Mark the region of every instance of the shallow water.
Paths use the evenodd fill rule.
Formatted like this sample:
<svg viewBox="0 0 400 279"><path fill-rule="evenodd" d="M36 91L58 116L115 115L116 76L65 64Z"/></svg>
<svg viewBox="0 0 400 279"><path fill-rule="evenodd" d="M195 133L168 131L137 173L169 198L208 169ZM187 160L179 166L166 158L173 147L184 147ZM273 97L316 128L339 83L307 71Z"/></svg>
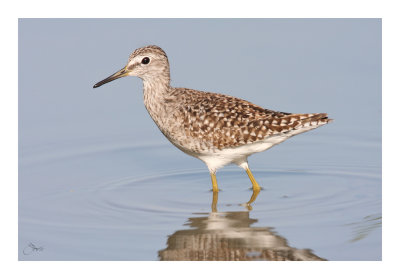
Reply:
<svg viewBox="0 0 400 279"><path fill-rule="evenodd" d="M244 171L236 167L228 167L217 173L222 192L213 197L208 171L196 159L188 157L181 162L173 159L178 151L167 143L162 144L133 145L126 141L114 142L70 142L62 146L26 149L20 163L20 197L19 204L20 260L231 260L235 259L248 260L264 259L269 260L380 260L381 226L380 178L379 169L370 166L314 165L283 162L264 162L269 156L265 153L253 157L258 159L253 172L263 189L250 207L245 205L252 195L251 184ZM282 151L291 152L291 146L281 146ZM213 198L218 200L216 208L212 208ZM148 168L147 163L157 167Z"/></svg>
<svg viewBox="0 0 400 279"><path fill-rule="evenodd" d="M200 20L112 19L108 20L20 19L19 27L19 260L340 260L381 260L382 255L381 92L381 23L380 19L324 20L284 19ZM167 52L171 65L172 85L228 94L245 99L269 109L298 113L327 112L335 122L294 137L270 150L250 157L249 164L256 179L263 188L251 206L244 205L252 197L251 184L245 172L236 166L228 166L218 172L217 177L221 191L216 198L211 191L211 183L207 168L202 162L183 153L170 144L157 129L143 106L141 80L133 78L121 79L94 90L92 85L124 66L131 51L148 43L161 45Z"/></svg>

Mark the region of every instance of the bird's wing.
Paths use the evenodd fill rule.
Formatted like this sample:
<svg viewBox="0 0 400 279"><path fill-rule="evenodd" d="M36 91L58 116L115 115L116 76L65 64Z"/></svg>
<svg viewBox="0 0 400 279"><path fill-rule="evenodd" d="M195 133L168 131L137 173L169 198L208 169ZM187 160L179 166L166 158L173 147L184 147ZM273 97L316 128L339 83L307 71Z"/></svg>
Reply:
<svg viewBox="0 0 400 279"><path fill-rule="evenodd" d="M330 121L325 113L300 114L296 114L281 112L265 109L249 102L231 96L213 93L202 92L189 89L184 89L185 94L181 94L180 111L184 117L183 125L185 132L188 136L198 138L204 141L212 142L213 146L220 149L228 147L234 147L263 140L269 136L286 133L290 133L291 131L304 129L304 131L315 128Z"/></svg>

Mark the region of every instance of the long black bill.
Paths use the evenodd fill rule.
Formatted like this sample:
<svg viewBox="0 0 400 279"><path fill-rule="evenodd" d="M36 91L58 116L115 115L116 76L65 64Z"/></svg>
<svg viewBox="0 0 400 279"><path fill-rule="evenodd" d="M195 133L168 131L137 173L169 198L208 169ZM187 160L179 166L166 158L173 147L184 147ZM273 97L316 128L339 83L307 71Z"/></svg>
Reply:
<svg viewBox="0 0 400 279"><path fill-rule="evenodd" d="M95 88L96 88L101 86L107 83L117 79L128 75L128 71L127 73L126 68L124 68L122 69L110 76L97 83L92 87Z"/></svg>

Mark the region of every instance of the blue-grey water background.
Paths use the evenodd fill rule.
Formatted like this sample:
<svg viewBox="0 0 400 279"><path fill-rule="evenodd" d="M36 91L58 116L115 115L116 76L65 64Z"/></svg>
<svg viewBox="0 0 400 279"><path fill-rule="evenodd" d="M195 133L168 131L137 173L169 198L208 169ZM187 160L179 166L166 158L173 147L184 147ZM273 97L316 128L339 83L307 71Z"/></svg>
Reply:
<svg viewBox="0 0 400 279"><path fill-rule="evenodd" d="M211 251L221 241L234 240L233 250L245 250L247 259L256 257L263 251L307 251L321 258L329 260L381 260L381 203L381 20L377 19L19 19L19 260L142 260L179 259L179 255L196 251ZM250 182L242 170L234 166L226 167L217 173L220 189L217 212L211 212L212 193L208 170L202 162L183 153L169 143L154 124L143 105L141 79L131 77L118 80L97 89L92 88L93 84L123 67L133 49L150 44L159 45L167 52L171 66L172 85L233 95L270 109L288 112L328 112L335 122L293 138L267 151L250 157L249 163L258 182L264 188L250 209L241 205L251 197Z"/></svg>

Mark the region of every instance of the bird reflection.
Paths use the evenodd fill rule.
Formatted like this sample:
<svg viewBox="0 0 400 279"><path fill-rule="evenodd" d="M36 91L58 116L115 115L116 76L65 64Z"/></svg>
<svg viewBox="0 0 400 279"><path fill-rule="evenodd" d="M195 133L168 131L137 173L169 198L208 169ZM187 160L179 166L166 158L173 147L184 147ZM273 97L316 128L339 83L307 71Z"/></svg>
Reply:
<svg viewBox="0 0 400 279"><path fill-rule="evenodd" d="M259 221L250 217L251 205L255 200L260 192L253 192L249 201L243 205L249 210L245 211L225 212L217 212L218 192L214 192L211 208L212 212L208 213L198 213L199 217L193 217L188 219L187 225L191 229L181 230L177 231L168 237L167 244L167 248L158 252L160 260L173 261L173 260L194 261L201 261L224 260L228 261L239 260L263 260L286 261L320 261L325 259L319 257L312 253L310 249L297 249L289 246L286 239L278 235L270 227L249 227Z"/></svg>

